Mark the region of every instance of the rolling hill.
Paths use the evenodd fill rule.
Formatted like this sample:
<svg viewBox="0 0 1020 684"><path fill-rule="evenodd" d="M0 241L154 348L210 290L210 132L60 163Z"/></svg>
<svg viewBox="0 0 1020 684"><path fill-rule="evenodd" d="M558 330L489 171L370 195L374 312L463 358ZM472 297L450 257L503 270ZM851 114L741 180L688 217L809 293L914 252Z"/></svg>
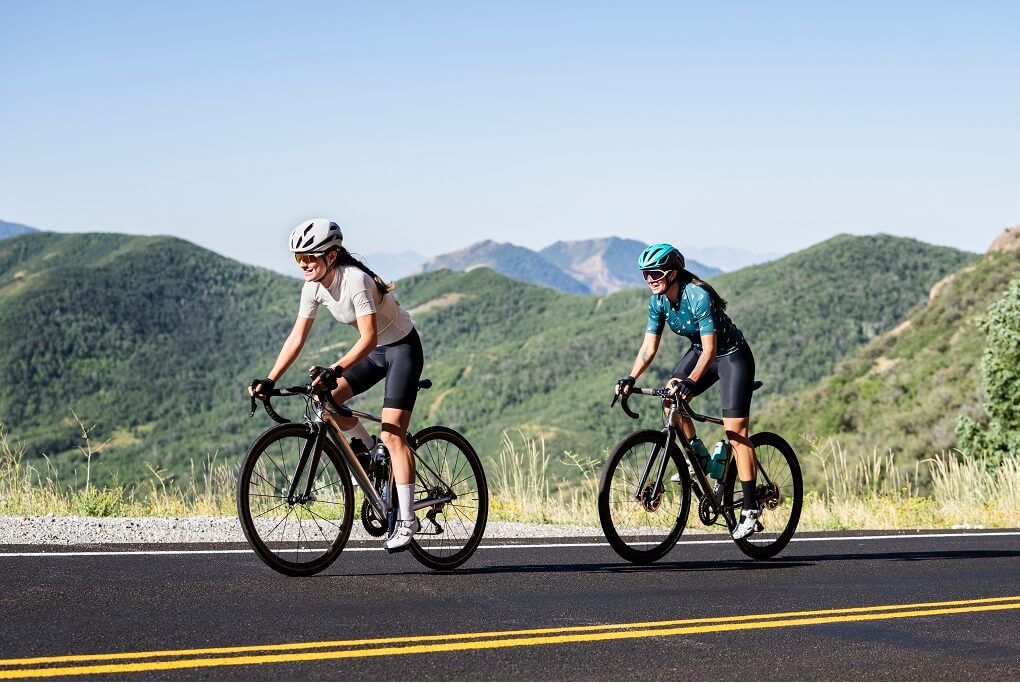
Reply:
<svg viewBox="0 0 1020 684"><path fill-rule="evenodd" d="M182 240L115 235L39 233L17 236L0 243L0 385L0 420L15 439L29 441L32 454L47 453L64 474L83 465L72 410L95 428L95 439L110 440L92 474L102 481L117 473L123 483L148 475L147 463L183 477L190 463L213 455L234 463L268 419L248 419L245 383L269 369L296 313L300 281L226 259ZM420 397L415 423L444 422L465 431L486 459L498 453L501 431L519 429L544 438L552 454L568 450L595 459L635 424L608 407L613 381L627 372L643 336L647 290L631 289L603 297L569 295L478 269L463 274L446 270L412 276L397 283L398 297L413 313L426 346L427 372L437 386ZM760 377L766 381L763 400L810 385L832 372L839 360L899 323L905 313L925 300L933 284L975 259L974 255L901 238L840 236L783 259L712 278L756 352ZM353 330L325 319L313 331L303 355L284 381L301 382L302 369L315 362L332 362L353 338ZM651 376L662 379L687 347L674 336L665 339ZM371 411L380 405L381 386L358 401ZM284 414L296 415L296 407L283 404ZM556 464L556 472L569 476L569 467ZM650 413L641 424L655 423Z"/></svg>
<svg viewBox="0 0 1020 684"><path fill-rule="evenodd" d="M879 335L840 361L834 374L810 386L768 404L761 416L764 423L783 425L784 429L809 441L829 437L838 440L851 457L892 449L905 469L917 461L957 447L954 431L959 415L983 419L980 362L986 341L975 322L984 315L990 304L1000 298L1011 281L1020 276L1020 226L1004 233L985 256L943 279L932 288L928 297L895 327Z"/></svg>

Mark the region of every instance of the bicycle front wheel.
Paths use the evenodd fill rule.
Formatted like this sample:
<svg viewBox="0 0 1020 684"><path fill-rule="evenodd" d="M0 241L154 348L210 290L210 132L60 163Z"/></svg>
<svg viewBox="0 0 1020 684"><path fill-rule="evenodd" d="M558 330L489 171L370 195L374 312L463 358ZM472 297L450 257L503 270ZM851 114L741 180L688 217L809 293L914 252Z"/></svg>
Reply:
<svg viewBox="0 0 1020 684"><path fill-rule="evenodd" d="M299 480L294 498L289 496L293 479L302 456L316 438L309 426L293 423L278 426L266 431L250 448L240 471L237 500L239 517L245 535L257 555L269 566L280 573L293 576L313 575L328 567L344 548L352 528L354 508L354 495L348 468L332 442L326 439L315 473L311 473L311 455ZM312 476L312 486L306 485Z"/></svg>
<svg viewBox="0 0 1020 684"><path fill-rule="evenodd" d="M421 531L414 536L410 549L415 558L425 566L439 570L450 570L464 563L476 550L483 536L487 520L488 496L486 477L477 454L465 437L451 429L439 426L424 428L410 439L414 449L416 478L415 503L427 500L447 500L416 511L421 520Z"/></svg>
<svg viewBox="0 0 1020 684"><path fill-rule="evenodd" d="M690 507L690 480L686 465L682 463L675 448L670 449L666 443L666 434L660 431L644 430L630 434L614 449L603 470L598 493L599 516L604 533L612 548L623 558L633 563L648 564L661 558L672 549L685 527ZM665 458L665 468L661 480L657 478Z"/></svg>
<svg viewBox="0 0 1020 684"><path fill-rule="evenodd" d="M773 557L785 548L795 532L799 521L803 500L803 487L801 470L794 449L781 437L773 433L763 432L751 436L758 463L756 491L757 500L762 509L762 514L759 520L762 529L741 540L735 540L738 547L751 558L764 559ZM734 512L734 518L738 519L743 497L735 467L730 467L724 485L724 506Z"/></svg>

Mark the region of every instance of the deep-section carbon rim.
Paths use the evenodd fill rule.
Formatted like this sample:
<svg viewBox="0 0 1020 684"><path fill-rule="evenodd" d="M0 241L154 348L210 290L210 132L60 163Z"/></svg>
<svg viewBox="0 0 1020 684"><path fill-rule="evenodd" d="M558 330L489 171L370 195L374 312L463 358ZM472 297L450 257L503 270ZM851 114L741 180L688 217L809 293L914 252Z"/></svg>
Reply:
<svg viewBox="0 0 1020 684"><path fill-rule="evenodd" d="M238 512L245 535L260 558L276 571L290 575L310 575L319 572L333 562L344 546L350 533L353 519L354 498L349 472L332 443L327 440L314 473L309 495L305 496L311 465L310 458L300 478L294 501L288 497L294 475L303 452L314 436L309 425L287 424L272 428L261 436L250 449L241 470L238 485Z"/></svg>
<svg viewBox="0 0 1020 684"><path fill-rule="evenodd" d="M773 433L764 432L750 436L758 462L758 472L756 480L756 493L763 510L759 521L763 529L737 542L739 548L748 556L757 559L770 558L783 550L794 534L798 525L803 503L803 487L801 470L794 449L781 437ZM724 506L733 509L734 520L739 520L743 497L734 466L728 469L724 490Z"/></svg>
<svg viewBox="0 0 1020 684"><path fill-rule="evenodd" d="M415 536L411 546L412 553L422 564L434 569L449 570L465 562L475 551L483 536L487 520L488 504L487 482L479 458L466 438L450 428L434 426L422 430L411 439L416 453L415 466L416 475L415 502L452 494L456 497L448 503L416 510L422 530Z"/></svg>
<svg viewBox="0 0 1020 684"><path fill-rule="evenodd" d="M598 502L600 522L607 540L619 555L630 562L646 564L659 559L671 550L685 527L690 507L690 483L687 468L681 465L675 449L667 454L665 433L659 431L643 430L628 435L612 452L604 468L599 488ZM661 484L656 485L655 481L663 459L667 459Z"/></svg>

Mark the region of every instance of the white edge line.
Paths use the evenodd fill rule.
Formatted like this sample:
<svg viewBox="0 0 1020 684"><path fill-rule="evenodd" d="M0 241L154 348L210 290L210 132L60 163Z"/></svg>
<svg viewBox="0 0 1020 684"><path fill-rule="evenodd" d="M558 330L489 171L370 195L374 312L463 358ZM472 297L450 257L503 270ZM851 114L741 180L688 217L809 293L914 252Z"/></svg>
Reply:
<svg viewBox="0 0 1020 684"><path fill-rule="evenodd" d="M253 554L252 549L232 549L226 550L212 549L210 550L154 550L132 551L15 552L0 553L0 558L35 557L131 556L163 556ZM942 538L1020 536L1020 530L1011 532L974 532L841 536L813 537L794 537L791 542L846 541ZM479 549L491 550L514 549L608 547L608 542L580 542L574 543L501 544L479 545ZM708 545L733 543L727 538L706 540L679 540L676 545ZM386 549L373 547L353 547L344 549L344 553L357 552L381 552Z"/></svg>

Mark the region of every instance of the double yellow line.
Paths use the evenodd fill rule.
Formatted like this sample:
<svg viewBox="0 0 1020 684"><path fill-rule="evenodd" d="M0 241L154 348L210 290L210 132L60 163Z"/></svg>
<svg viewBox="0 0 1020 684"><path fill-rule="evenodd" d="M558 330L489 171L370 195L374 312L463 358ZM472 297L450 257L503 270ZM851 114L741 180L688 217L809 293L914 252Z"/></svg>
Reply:
<svg viewBox="0 0 1020 684"><path fill-rule="evenodd" d="M692 619L503 631L245 646L23 658L0 660L0 679L20 679L66 676L72 677L208 667L239 666L506 648L603 641L850 622L855 622L1020 609L1020 596L978 599Z"/></svg>

